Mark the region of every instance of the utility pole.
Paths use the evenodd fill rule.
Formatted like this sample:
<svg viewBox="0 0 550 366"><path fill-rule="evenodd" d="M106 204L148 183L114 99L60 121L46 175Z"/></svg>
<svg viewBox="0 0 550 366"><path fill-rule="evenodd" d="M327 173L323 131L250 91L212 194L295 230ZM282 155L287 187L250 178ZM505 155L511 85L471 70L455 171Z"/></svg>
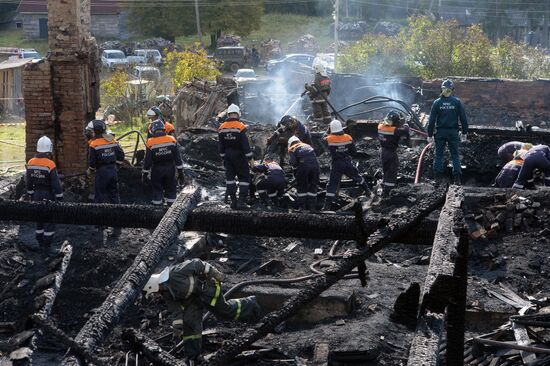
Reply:
<svg viewBox="0 0 550 366"><path fill-rule="evenodd" d="M200 17L198 1L199 0L195 0L195 10L196 16L197 32L199 43L202 44L202 35L200 23Z"/></svg>
<svg viewBox="0 0 550 366"><path fill-rule="evenodd" d="M338 34L339 14L339 0L335 0L335 17L334 38L335 43L334 54L334 68L336 72L337 63L338 48Z"/></svg>

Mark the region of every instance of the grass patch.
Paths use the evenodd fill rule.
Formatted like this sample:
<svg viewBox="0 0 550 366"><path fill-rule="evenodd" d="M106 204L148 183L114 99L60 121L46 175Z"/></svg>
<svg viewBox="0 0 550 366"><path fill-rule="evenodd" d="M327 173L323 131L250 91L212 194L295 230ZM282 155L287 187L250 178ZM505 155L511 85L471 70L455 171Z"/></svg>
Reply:
<svg viewBox="0 0 550 366"><path fill-rule="evenodd" d="M25 124L11 125L4 125L0 124L0 174L12 173L15 171L19 171L24 169L25 161Z"/></svg>
<svg viewBox="0 0 550 366"><path fill-rule="evenodd" d="M27 40L24 38L23 29L16 29L14 30L10 30L0 31L0 47L32 48L38 51L42 55L40 56L45 56L49 48L47 39L33 40Z"/></svg>

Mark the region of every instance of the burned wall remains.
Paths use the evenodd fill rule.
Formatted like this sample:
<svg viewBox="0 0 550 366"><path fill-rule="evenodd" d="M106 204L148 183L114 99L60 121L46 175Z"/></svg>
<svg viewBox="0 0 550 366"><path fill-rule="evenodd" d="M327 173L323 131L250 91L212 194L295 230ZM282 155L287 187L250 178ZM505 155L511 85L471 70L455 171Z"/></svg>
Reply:
<svg viewBox="0 0 550 366"><path fill-rule="evenodd" d="M31 106L26 111L27 159L33 156L37 138L45 134L53 140L57 164L64 173L77 173L86 170L86 143L83 131L86 122L93 119L99 104L98 50L95 40L90 34L90 4L88 0L48 0L48 20L50 53L45 62L29 65L24 72L26 104Z"/></svg>

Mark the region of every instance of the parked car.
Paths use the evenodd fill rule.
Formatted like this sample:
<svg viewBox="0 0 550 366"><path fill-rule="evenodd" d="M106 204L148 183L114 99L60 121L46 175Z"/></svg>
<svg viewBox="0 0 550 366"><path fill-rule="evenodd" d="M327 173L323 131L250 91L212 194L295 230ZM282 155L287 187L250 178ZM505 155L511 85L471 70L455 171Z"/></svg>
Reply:
<svg viewBox="0 0 550 366"><path fill-rule="evenodd" d="M7 47L0 47L0 62L10 59L10 60L17 59L42 59L41 55L34 49L23 49Z"/></svg>
<svg viewBox="0 0 550 366"><path fill-rule="evenodd" d="M103 67L107 68L110 70L117 68L124 68L129 66L128 60L123 52L119 50L105 50L102 54L101 59Z"/></svg>
<svg viewBox="0 0 550 366"><path fill-rule="evenodd" d="M247 82L252 81L257 79L257 75L253 69L246 69L242 68L244 69L240 69L234 74L234 79L236 82L241 84Z"/></svg>
<svg viewBox="0 0 550 366"><path fill-rule="evenodd" d="M289 54L279 59L268 61L266 65L266 69L268 73L273 74L281 71L286 68L307 67L311 68L312 67L315 56L307 54Z"/></svg>
<svg viewBox="0 0 550 366"><path fill-rule="evenodd" d="M134 52L136 56L141 57L145 60L145 63L150 64L154 64L158 65L162 64L162 58L161 54L158 50L154 49L138 49Z"/></svg>
<svg viewBox="0 0 550 366"><path fill-rule="evenodd" d="M229 46L227 47L220 47L216 49L215 54L215 58L223 62L223 68L232 72L235 73L241 68L245 66L248 60L248 56L246 48L242 46Z"/></svg>
<svg viewBox="0 0 550 366"><path fill-rule="evenodd" d="M127 58L129 65L144 65L147 63L145 57L141 56L131 55L132 56L127 56Z"/></svg>
<svg viewBox="0 0 550 366"><path fill-rule="evenodd" d="M139 65L134 67L131 74L133 79L137 80L141 80L156 81L160 80L161 76L160 70L156 67L152 66L150 66Z"/></svg>

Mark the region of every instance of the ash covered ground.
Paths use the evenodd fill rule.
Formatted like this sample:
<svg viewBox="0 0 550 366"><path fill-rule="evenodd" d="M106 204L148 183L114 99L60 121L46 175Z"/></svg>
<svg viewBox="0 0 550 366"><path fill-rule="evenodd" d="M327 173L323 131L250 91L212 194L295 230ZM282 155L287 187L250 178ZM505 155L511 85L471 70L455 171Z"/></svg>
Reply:
<svg viewBox="0 0 550 366"><path fill-rule="evenodd" d="M351 310L343 315L329 316L314 322L308 321L306 314L283 323L275 332L255 344L255 351L240 356L234 364L257 365L304 364L312 359L315 345L327 342L331 353L330 365L405 365L415 328L405 322L395 320L394 302L413 283L423 284L431 253L430 238L420 245L394 244L374 255L367 264L369 279L367 288L361 288L358 278L340 281L335 291L350 297ZM50 318L70 336L74 336L103 300L151 235L152 229L123 229L119 237L113 236L110 229L102 230L92 226L58 225L56 238L58 248L65 239L73 245L74 253ZM471 246L469 309L477 312L484 303L487 311L508 314L514 310L487 295L486 287L505 282L522 294L537 296L547 292L547 277L550 270L545 248L547 242L544 225L524 227L521 223L511 232L503 231L486 240L475 241ZM321 260L319 268L323 269L332 264L328 254L335 241L305 240L207 234L204 240L208 243L200 257L213 263L228 275L223 290L250 278L290 278L311 274L310 264ZM37 282L49 273L49 265L56 259L54 254L45 255L35 249L33 223L4 223L0 227L2 238L0 246L0 351L5 363L10 352L29 344L24 332L34 327L28 316L34 312L36 295L41 289ZM172 317L161 300L141 298L129 308L122 322L110 336L98 353L109 365L122 365L130 346L120 338L123 328L138 328L168 351L177 343L171 336ZM180 135L179 140L190 174L205 190L204 200L222 200L225 179L216 150L216 130L196 129ZM433 194L430 169L432 159L429 151L422 168L422 185L412 185L422 145L415 147L400 147L400 186L387 198L369 208L368 215L385 219L391 211L398 215L427 195ZM468 186L489 186L498 171L498 161L486 152L495 151L502 141L487 136L475 136L462 149ZM215 352L225 340L234 338L250 325L211 319L206 321L203 354ZM136 168L125 168L120 171L122 202L147 204L151 193L139 183L140 171ZM358 168L374 183L380 166L377 142L369 136L358 138ZM67 349L51 337L41 337L35 356L36 364L58 365ZM262 156L266 138L275 128L267 125L251 125L249 133L258 160ZM84 201L87 194L80 179L69 179L65 182L68 201ZM339 205L343 207L359 196L360 190L342 183ZM172 246L162 266L172 263L184 252L185 240L182 233L179 241ZM329 170L330 156L326 153L319 156L324 187ZM14 189L4 194L5 198L17 199L17 179L10 179ZM355 242L340 242L337 254L355 246ZM284 287L288 289L299 289L309 284L304 282ZM468 329L472 334L493 324ZM256 204L249 210L265 210L264 206ZM319 247L323 254L313 254ZM438 212L433 212L433 219L437 220ZM265 262L270 265L258 270ZM350 210L341 215L352 215Z"/></svg>

